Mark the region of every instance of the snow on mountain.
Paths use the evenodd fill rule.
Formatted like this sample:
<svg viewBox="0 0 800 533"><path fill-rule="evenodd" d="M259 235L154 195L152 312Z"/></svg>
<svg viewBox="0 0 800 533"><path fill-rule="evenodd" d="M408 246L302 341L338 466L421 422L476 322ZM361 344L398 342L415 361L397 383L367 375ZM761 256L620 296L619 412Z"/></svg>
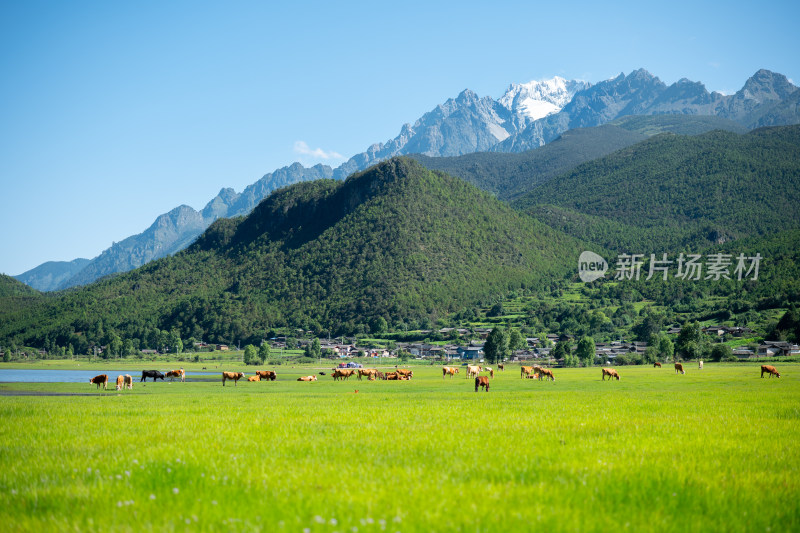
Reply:
<svg viewBox="0 0 800 533"><path fill-rule="evenodd" d="M512 83L498 102L512 112L531 120L536 120L559 111L572 99L576 92L588 88L591 84L578 80L567 80L557 76L548 80L536 81L520 84Z"/></svg>

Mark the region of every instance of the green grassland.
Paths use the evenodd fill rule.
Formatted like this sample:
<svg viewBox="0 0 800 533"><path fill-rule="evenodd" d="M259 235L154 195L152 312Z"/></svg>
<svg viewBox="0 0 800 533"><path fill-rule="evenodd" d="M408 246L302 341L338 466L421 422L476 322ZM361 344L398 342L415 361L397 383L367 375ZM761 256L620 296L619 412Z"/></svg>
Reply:
<svg viewBox="0 0 800 533"><path fill-rule="evenodd" d="M90 384L0 384L0 521L5 531L405 531L794 531L800 530L800 364L779 364L782 379L760 379L757 364L708 365L701 371L688 364L686 375L677 375L669 368L621 367L621 381L602 382L600 368L555 370L556 382L521 380L517 365L496 373L489 393L476 393L464 374L443 381L439 367L415 367L412 382L333 381L328 375L308 384L294 380L319 369L278 367L279 381L221 386L220 382L134 383L133 392L98 391ZM77 395L45 396L13 395L33 391Z"/></svg>

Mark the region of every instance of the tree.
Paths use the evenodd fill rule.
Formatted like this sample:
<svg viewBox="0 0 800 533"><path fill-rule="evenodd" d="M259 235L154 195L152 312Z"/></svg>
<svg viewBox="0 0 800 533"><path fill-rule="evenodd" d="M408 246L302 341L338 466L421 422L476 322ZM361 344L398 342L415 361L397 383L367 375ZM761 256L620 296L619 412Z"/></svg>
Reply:
<svg viewBox="0 0 800 533"><path fill-rule="evenodd" d="M662 361L667 362L671 360L673 356L674 352L674 346L671 340L666 336L661 336L659 340L658 349L658 356Z"/></svg>
<svg viewBox="0 0 800 533"><path fill-rule="evenodd" d="M675 351L681 356L686 359L696 358L698 354L702 353L702 330L698 322L690 323L686 323L682 327L675 344Z"/></svg>
<svg viewBox="0 0 800 533"><path fill-rule="evenodd" d="M509 334L509 351L512 352L519 350L525 349L527 347L527 343L524 337L520 333L516 328L512 328Z"/></svg>
<svg viewBox="0 0 800 533"><path fill-rule="evenodd" d="M583 362L584 366L589 367L593 365L595 357L595 343L593 338L585 335L578 343L575 355Z"/></svg>
<svg viewBox="0 0 800 533"><path fill-rule="evenodd" d="M504 328L498 326L493 329L488 336L483 348L484 353L486 358L489 363L494 363L501 362L509 355L508 338L505 332Z"/></svg>
<svg viewBox="0 0 800 533"><path fill-rule="evenodd" d="M245 365L257 364L258 360L258 354L257 350L254 345L248 344L244 350L243 361Z"/></svg>
<svg viewBox="0 0 800 533"><path fill-rule="evenodd" d="M373 319L370 323L371 330L373 334L382 334L388 331L388 326L387 322L384 317L378 317Z"/></svg>
<svg viewBox="0 0 800 533"><path fill-rule="evenodd" d="M10 362L11 360L11 351L9 347L6 347L4 351L3 358L3 362Z"/></svg>
<svg viewBox="0 0 800 533"><path fill-rule="evenodd" d="M725 344L715 344L711 351L710 358L713 361L725 361L731 359L735 359L733 355L732 350L730 346Z"/></svg>
<svg viewBox="0 0 800 533"><path fill-rule="evenodd" d="M314 338L312 342L307 344L304 351L306 356L317 359L321 356L321 347L320 342L318 338Z"/></svg>
<svg viewBox="0 0 800 533"><path fill-rule="evenodd" d="M177 353L181 353L183 350L183 342L180 335L176 329L173 329L169 335L169 347L170 351Z"/></svg>
<svg viewBox="0 0 800 533"><path fill-rule="evenodd" d="M568 360L571 360L571 349L569 341L559 341L555 346L553 350L552 355L555 359L564 359L566 364Z"/></svg>
<svg viewBox="0 0 800 533"><path fill-rule="evenodd" d="M268 343L264 342L260 346L258 350L258 355L259 361L263 364L269 358L270 354L270 347Z"/></svg>
<svg viewBox="0 0 800 533"><path fill-rule="evenodd" d="M659 354L658 348L653 345L649 345L645 350L643 358L645 363L654 363L660 359Z"/></svg>

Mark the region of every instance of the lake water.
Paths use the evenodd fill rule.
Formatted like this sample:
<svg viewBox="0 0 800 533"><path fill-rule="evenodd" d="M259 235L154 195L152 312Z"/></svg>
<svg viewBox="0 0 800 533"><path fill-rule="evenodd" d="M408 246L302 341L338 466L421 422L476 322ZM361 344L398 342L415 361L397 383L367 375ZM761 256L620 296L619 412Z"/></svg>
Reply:
<svg viewBox="0 0 800 533"><path fill-rule="evenodd" d="M100 374L108 374L110 383L115 382L117 376L120 375L130 374L137 383L141 377L141 371L127 370L70 370L36 369L27 370L21 369L0 369L0 382L17 382L38 383L47 382L70 383L88 383L90 379ZM219 375L219 372L186 372L187 380L192 376L211 375Z"/></svg>

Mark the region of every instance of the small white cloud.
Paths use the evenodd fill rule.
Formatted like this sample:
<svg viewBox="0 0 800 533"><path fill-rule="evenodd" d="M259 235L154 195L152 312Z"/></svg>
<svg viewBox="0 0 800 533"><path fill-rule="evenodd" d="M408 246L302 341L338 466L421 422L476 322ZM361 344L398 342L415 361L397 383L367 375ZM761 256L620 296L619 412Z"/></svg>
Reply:
<svg viewBox="0 0 800 533"><path fill-rule="evenodd" d="M310 156L317 159L329 160L332 159L345 159L342 155L334 151L326 151L320 148L311 149L305 141L296 141L294 145L294 152L298 154Z"/></svg>

